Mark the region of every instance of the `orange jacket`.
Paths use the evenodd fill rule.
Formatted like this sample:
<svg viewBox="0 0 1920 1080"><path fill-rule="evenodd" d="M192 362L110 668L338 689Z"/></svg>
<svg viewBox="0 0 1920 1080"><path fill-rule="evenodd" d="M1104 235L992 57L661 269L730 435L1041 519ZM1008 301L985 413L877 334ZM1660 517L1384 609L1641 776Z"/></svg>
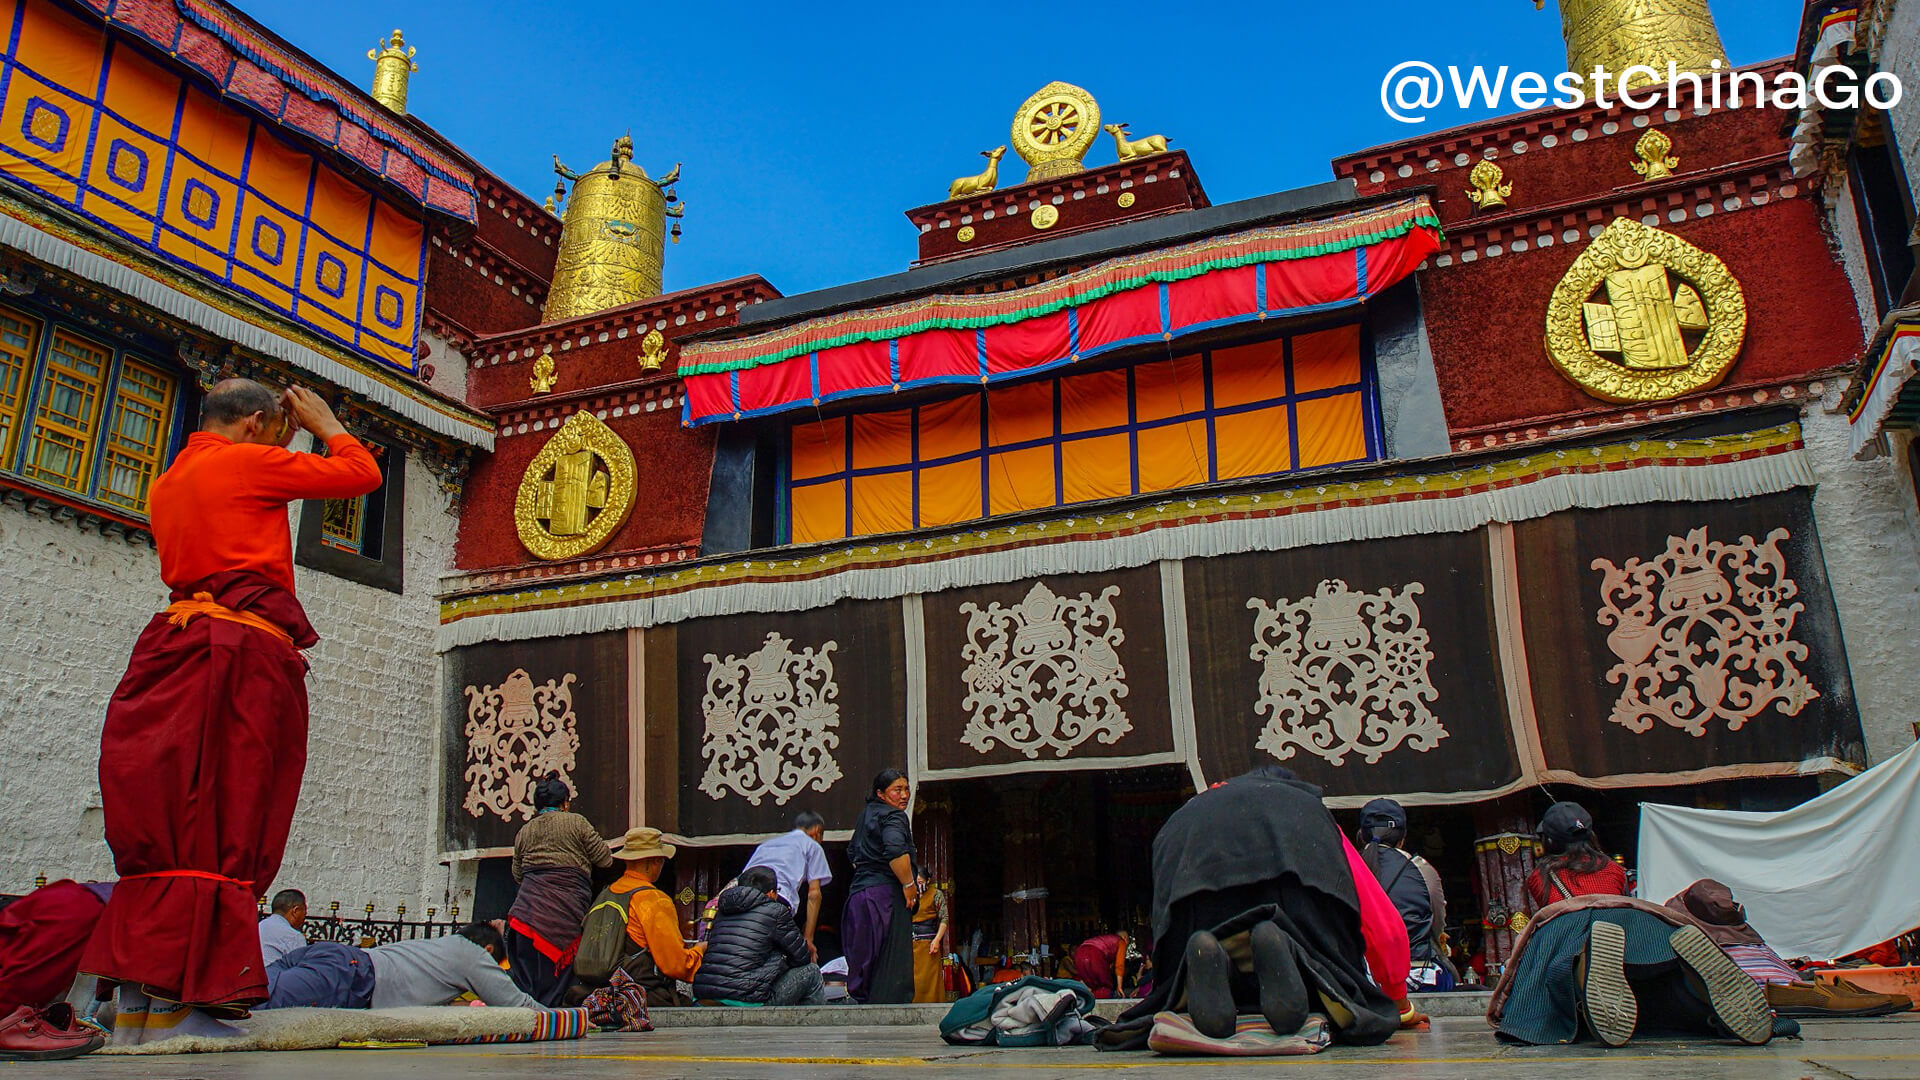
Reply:
<svg viewBox="0 0 1920 1080"><path fill-rule="evenodd" d="M364 495L379 487L382 475L371 453L352 436L344 433L327 441L328 456L293 452L274 446L238 443L205 431L194 433L153 487L149 516L165 584L178 590L215 573L237 570L257 571L292 593L294 589L288 503L298 499L348 498Z"/></svg>
<svg viewBox="0 0 1920 1080"><path fill-rule="evenodd" d="M700 965L704 952L704 944L685 946L676 909L671 898L657 887L644 890L629 903L628 936L636 946L649 952L657 968L664 974L677 980L691 982ZM616 894L629 893L653 882L635 865L608 888Z"/></svg>

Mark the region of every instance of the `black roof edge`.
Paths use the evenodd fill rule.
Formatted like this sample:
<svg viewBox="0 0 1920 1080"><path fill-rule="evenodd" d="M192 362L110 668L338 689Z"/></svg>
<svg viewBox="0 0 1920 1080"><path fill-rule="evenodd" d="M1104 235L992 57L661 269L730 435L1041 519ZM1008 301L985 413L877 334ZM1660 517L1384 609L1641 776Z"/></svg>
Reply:
<svg viewBox="0 0 1920 1080"><path fill-rule="evenodd" d="M904 272L767 301L742 309L735 325L692 338L722 338L741 331L899 299L985 280L996 280L1058 264L1098 259L1194 239L1235 228L1263 224L1337 206L1402 199L1413 193L1406 189L1360 199L1350 177L1235 202L1154 217L963 259L910 269Z"/></svg>

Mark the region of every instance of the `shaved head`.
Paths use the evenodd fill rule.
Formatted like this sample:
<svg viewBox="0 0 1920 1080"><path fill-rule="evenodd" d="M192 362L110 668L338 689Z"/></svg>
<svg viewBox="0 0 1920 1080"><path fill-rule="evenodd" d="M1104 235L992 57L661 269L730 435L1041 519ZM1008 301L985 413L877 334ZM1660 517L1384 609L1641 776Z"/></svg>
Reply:
<svg viewBox="0 0 1920 1080"><path fill-rule="evenodd" d="M280 410L280 396L255 381L242 378L232 378L217 383L203 398L200 414L202 428L225 427L236 423L257 412L269 417L276 416Z"/></svg>

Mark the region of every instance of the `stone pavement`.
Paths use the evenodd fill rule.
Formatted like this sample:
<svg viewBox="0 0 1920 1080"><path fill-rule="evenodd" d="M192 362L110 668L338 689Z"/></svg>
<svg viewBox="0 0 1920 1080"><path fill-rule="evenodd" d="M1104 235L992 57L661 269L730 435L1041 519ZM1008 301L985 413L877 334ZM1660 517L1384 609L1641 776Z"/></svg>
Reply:
<svg viewBox="0 0 1920 1080"><path fill-rule="evenodd" d="M643 1034L597 1035L581 1041L537 1045L117 1058L94 1056L60 1064L24 1066L33 1076L73 1080L338 1080L429 1080L502 1080L546 1076L575 1080L679 1078L706 1080L794 1080L968 1074L1020 1080L1076 1080L1092 1070L1114 1071L1126 1078L1177 1080L1330 1074L1339 1080L1913 1080L1920 1076L1920 1017L1807 1023L1805 1037L1758 1048L1706 1041L1642 1041L1613 1052L1596 1047L1507 1047L1497 1043L1483 1022L1469 1018L1439 1018L1430 1033L1400 1034L1383 1047L1335 1048L1315 1057L1234 1060L1103 1054L1090 1049L976 1050L946 1046L926 1027L674 1028ZM26 1074L0 1064L0 1078Z"/></svg>

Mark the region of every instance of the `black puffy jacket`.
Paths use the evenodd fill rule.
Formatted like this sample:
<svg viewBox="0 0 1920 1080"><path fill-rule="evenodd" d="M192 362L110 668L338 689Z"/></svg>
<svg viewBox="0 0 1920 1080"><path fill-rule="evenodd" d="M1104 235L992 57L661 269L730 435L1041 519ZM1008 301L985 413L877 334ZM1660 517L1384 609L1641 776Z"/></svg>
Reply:
<svg viewBox="0 0 1920 1080"><path fill-rule="evenodd" d="M692 984L694 997L701 1000L727 1000L762 1003L769 1000L775 983L788 969L811 963L809 950L792 912L782 900L743 886L735 886L720 894L716 917L709 932L707 948Z"/></svg>

